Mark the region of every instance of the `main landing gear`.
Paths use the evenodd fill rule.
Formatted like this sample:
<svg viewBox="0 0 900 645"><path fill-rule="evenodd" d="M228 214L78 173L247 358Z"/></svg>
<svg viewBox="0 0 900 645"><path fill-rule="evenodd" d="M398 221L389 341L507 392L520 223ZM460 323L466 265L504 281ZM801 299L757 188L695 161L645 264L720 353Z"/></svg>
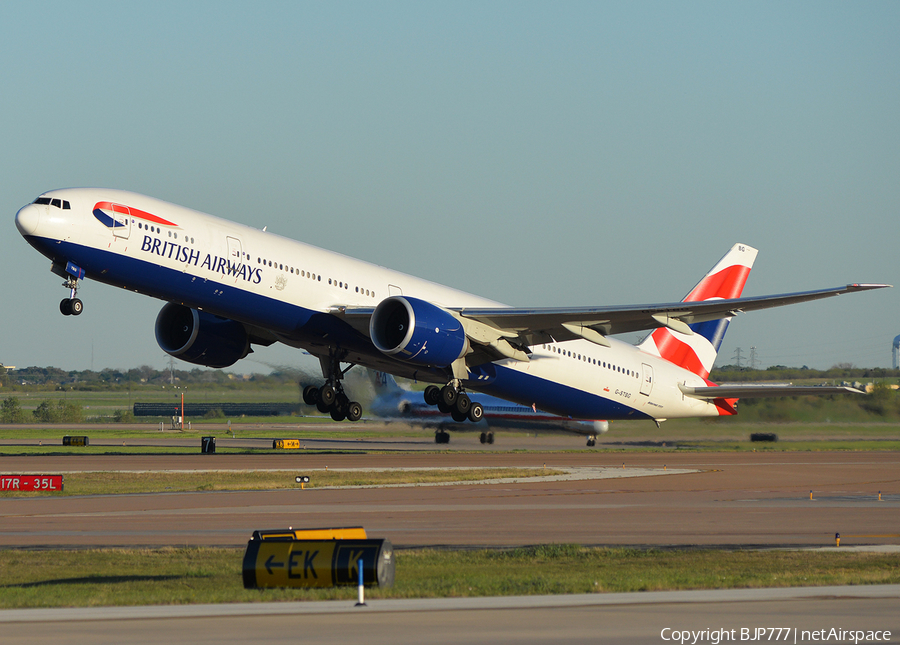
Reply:
<svg viewBox="0 0 900 645"><path fill-rule="evenodd" d="M471 401L457 380L441 388L434 385L428 386L424 393L425 402L429 405L436 406L444 414L450 414L454 421L461 423L468 420L478 424L484 417L484 409L481 403ZM435 434L435 443L449 443L449 434L444 431L440 431ZM484 434L482 434L482 443L484 443Z"/></svg>
<svg viewBox="0 0 900 645"><path fill-rule="evenodd" d="M339 381L334 383L326 382L322 387L308 386L303 391L304 402L309 405L315 405L320 412L329 413L333 420L338 421L348 420L354 422L359 420L362 416L362 407L360 403L353 401L345 394Z"/></svg>
<svg viewBox="0 0 900 645"><path fill-rule="evenodd" d="M329 413L332 419L336 421L348 420L354 422L359 420L362 416L362 407L360 403L351 400L344 392L341 382L344 374L355 365L350 365L344 370L340 370L340 360L335 352L328 357L320 357L320 362L327 382L320 387L308 386L303 390L303 400L308 405L315 405L320 412Z"/></svg>
<svg viewBox="0 0 900 645"><path fill-rule="evenodd" d="M451 383L442 388L432 385L427 387L424 394L425 402L430 405L435 406L444 414L450 414L454 421L459 422L471 421L478 424L484 417L484 408L480 403L472 401L458 384Z"/></svg>
<svg viewBox="0 0 900 645"><path fill-rule="evenodd" d="M66 281L62 285L70 289L70 297L61 300L59 307L60 311L64 315L80 315L83 311L84 306L82 301L76 297L78 286L77 279L72 276L67 276Z"/></svg>
<svg viewBox="0 0 900 645"><path fill-rule="evenodd" d="M594 447L596 444L596 436L594 435L590 435L587 439L587 447Z"/></svg>

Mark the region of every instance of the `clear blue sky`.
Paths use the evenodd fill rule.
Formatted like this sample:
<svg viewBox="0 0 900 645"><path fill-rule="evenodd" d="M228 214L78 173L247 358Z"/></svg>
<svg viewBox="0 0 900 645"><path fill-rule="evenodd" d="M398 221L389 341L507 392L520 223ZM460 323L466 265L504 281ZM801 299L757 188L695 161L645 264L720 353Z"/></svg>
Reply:
<svg viewBox="0 0 900 645"><path fill-rule="evenodd" d="M0 235L3 307L0 363L79 369L167 364L152 331L161 302L88 281L79 293L87 307L80 318L60 316L57 303L66 293L44 259L23 242L13 225L16 210L47 189L71 186L108 186L138 191L415 274L514 305L608 305L679 300L735 241L761 249L745 295L812 289L860 281L896 283L898 288L740 316L725 337L719 365L755 346L759 364L891 366L890 342L900 331L900 2L616 3L270 3L99 2L7 3L0 10L0 204L7 220ZM265 364L302 364L300 351L271 347L234 366L238 372L266 371Z"/></svg>

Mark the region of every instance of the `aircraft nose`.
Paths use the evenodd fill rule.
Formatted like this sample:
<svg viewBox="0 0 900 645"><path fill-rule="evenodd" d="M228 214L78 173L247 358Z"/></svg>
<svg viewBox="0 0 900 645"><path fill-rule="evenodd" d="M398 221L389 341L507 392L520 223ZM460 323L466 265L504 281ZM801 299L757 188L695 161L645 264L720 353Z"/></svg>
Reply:
<svg viewBox="0 0 900 645"><path fill-rule="evenodd" d="M32 203L21 208L16 215L16 226L22 236L31 236L36 234L40 221L40 209Z"/></svg>

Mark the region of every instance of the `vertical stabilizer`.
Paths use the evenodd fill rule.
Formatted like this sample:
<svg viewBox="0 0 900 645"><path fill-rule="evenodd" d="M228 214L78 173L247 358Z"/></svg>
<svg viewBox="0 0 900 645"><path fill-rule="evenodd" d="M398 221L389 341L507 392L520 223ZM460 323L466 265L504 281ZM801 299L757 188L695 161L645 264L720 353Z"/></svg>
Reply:
<svg viewBox="0 0 900 645"><path fill-rule="evenodd" d="M661 357L707 379L712 368L730 319L724 318L690 325L693 335L683 334L664 327L655 330L640 346L642 350ZM684 298L682 302L693 302L717 299L731 299L740 297L757 254L757 249L743 244L735 244L731 249Z"/></svg>
<svg viewBox="0 0 900 645"><path fill-rule="evenodd" d="M376 397L382 397L386 395L399 393L404 391L397 383L392 375L382 371L377 370L367 369L367 372L374 388Z"/></svg>

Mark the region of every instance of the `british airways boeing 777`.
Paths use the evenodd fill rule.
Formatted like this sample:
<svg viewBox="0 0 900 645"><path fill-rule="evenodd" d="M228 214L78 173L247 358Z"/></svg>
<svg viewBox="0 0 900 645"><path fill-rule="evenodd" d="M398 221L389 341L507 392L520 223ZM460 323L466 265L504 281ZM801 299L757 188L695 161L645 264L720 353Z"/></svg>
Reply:
<svg viewBox="0 0 900 645"><path fill-rule="evenodd" d="M767 387L717 387L707 379L730 319L738 313L889 286L881 284L856 284L813 291L747 298L740 298L757 250L737 243L682 301L661 304L570 308L524 308L512 307L257 229L130 192L105 189L79 188L49 191L18 211L15 225L28 242L51 261L51 271L64 279L69 294L59 305L63 315L80 315L84 305L77 295L79 281L86 278L151 296L166 302L156 319L156 337L161 349L187 362L218 368L228 367L252 352L252 346L279 342L306 350L319 358L325 383L305 390L304 399L337 420L361 418L362 407L343 394L342 375L355 364L440 385L425 391L429 404L441 406L458 420L480 421L485 410L466 395L468 388L557 415L582 420L663 419L732 415L737 397L797 394ZM645 330L652 333L637 347L616 339L612 335Z"/></svg>

